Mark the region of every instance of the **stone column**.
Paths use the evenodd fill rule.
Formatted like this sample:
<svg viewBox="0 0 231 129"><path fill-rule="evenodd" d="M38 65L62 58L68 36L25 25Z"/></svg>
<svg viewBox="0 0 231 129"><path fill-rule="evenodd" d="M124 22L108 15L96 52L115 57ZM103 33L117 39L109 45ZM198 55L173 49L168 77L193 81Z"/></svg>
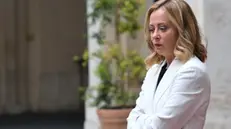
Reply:
<svg viewBox="0 0 231 129"><path fill-rule="evenodd" d="M210 76L211 80L212 88L211 100L207 118L206 129L230 129L231 125L231 86L230 88L231 80L231 62L230 58L231 50L230 52L231 44L230 45L231 37L231 25L230 27L231 21L231 1L227 0L208 0L204 2L204 10L205 14L204 16L204 20L206 24L204 24L205 32L208 39L208 69Z"/></svg>
<svg viewBox="0 0 231 129"><path fill-rule="evenodd" d="M204 1L202 0L186 0L186 2L190 5L194 12L194 14L195 14L198 21L200 25L200 27L203 27L204 17L204 10L203 5Z"/></svg>
<svg viewBox="0 0 231 129"><path fill-rule="evenodd" d="M230 28L231 20L231 13L230 15L231 7L231 2L228 0L219 0L221 1L213 0L207 0L209 1L201 0L186 0L193 8L200 24L203 32L206 38L208 53L208 58L207 63L209 75L211 79L211 99L208 111L206 120L205 129L229 129L231 125L230 120L231 122L231 106L230 108L231 100L231 86L230 88L231 80L231 69L230 71L231 62L229 59L231 44L230 45L231 37L231 26Z"/></svg>
<svg viewBox="0 0 231 129"><path fill-rule="evenodd" d="M204 37L202 37L204 41L203 43L207 46L206 37L206 35L204 29L204 0L186 0L186 1L191 7L197 19L200 29L202 33L202 36Z"/></svg>
<svg viewBox="0 0 231 129"><path fill-rule="evenodd" d="M86 100L85 105L85 116L84 129L98 129L100 127L98 117L96 113L96 107L93 107L89 106L88 102ZM87 24L88 38L88 47L89 53L93 53L94 51L98 50L99 47L96 40L93 37L92 39L92 35L93 33L98 31L100 26L99 22L94 25L89 25L89 24L91 20L92 19L88 19L87 21L88 25ZM88 75L89 79L89 83L88 81L89 87L90 87L98 83L99 83L99 79L94 75L94 70L95 70L97 65L99 61L95 59L91 59L90 61L89 59L89 66L88 71L89 71ZM87 14L88 14L93 11L91 6L93 1L91 0L87 0L87 5L86 3L87 9Z"/></svg>
<svg viewBox="0 0 231 129"><path fill-rule="evenodd" d="M19 92L23 82L19 79L23 79L27 76L24 76L25 71L18 68L22 68L19 65L24 62L20 62L21 56L21 48L23 47L24 43L21 38L18 37L22 35L24 35L19 33L24 26L23 22L21 18L22 17L24 17L23 12L20 12L23 10L21 5L24 1L6 0L8 1L1 1L1 11L0 15L1 19L2 19L0 23L1 29L0 33L1 37L0 48L1 53L0 60L0 99L0 112L9 113L17 113L23 110L25 100L24 98L25 96Z"/></svg>

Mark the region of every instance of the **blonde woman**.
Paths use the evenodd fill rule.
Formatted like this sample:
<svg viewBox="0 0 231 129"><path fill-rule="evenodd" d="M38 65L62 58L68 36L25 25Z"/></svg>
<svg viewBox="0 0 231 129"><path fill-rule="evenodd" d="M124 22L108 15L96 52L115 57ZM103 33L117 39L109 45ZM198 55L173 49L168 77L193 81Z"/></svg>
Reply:
<svg viewBox="0 0 231 129"><path fill-rule="evenodd" d="M147 12L145 26L145 35L148 46L151 51L151 55L147 57L146 62L148 70L144 81L141 90L136 106L130 113L127 119L127 129L203 129L206 117L206 114L210 98L210 81L206 70L206 66L204 63L207 57L207 52L204 46L203 46L197 21L190 6L183 0L160 0L155 2Z"/></svg>

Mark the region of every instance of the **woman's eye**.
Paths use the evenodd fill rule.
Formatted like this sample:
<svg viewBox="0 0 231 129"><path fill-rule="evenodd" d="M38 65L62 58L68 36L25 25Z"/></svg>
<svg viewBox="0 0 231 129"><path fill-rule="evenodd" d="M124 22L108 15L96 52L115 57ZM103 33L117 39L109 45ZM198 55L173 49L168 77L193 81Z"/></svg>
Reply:
<svg viewBox="0 0 231 129"><path fill-rule="evenodd" d="M166 31L167 29L167 27L165 26L161 26L158 28L162 31Z"/></svg>
<svg viewBox="0 0 231 129"><path fill-rule="evenodd" d="M155 30L153 28L149 28L149 32L153 32Z"/></svg>

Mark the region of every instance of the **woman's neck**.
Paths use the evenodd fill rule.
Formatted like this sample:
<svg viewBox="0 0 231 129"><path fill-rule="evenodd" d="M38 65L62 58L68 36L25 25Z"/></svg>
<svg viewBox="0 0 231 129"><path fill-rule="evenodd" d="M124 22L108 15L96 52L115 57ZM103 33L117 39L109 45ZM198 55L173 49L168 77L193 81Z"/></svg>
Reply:
<svg viewBox="0 0 231 129"><path fill-rule="evenodd" d="M167 65L167 69L168 68L170 64L171 64L175 57L174 55L170 56L165 57Z"/></svg>

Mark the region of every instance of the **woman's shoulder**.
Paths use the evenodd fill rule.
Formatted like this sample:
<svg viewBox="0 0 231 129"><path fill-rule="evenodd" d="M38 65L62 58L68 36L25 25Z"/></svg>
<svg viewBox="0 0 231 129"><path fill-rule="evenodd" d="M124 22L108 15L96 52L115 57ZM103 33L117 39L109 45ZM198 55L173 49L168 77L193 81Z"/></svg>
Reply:
<svg viewBox="0 0 231 129"><path fill-rule="evenodd" d="M200 59L195 56L191 58L182 66L182 68L178 71L178 75L182 75L193 76L197 78L201 78L202 79L203 77L203 81L205 79L209 81L210 80L209 77L206 65L206 63L202 62Z"/></svg>
<svg viewBox="0 0 231 129"><path fill-rule="evenodd" d="M185 63L182 67L183 67L182 70L188 69L192 69L199 70L201 72L207 72L207 70L206 63L201 61L198 57L194 56L195 57L192 57L186 62Z"/></svg>
<svg viewBox="0 0 231 129"><path fill-rule="evenodd" d="M177 76L180 78L189 82L187 83L192 83L193 81L193 84L197 83L204 84L200 86L203 87L207 89L207 91L210 91L210 87L211 83L210 82L210 78L208 72L207 73L206 63L202 62L200 59L195 56L191 58L182 66L182 68L178 71ZM188 86L191 87L191 85ZM185 81L184 83L186 83Z"/></svg>

